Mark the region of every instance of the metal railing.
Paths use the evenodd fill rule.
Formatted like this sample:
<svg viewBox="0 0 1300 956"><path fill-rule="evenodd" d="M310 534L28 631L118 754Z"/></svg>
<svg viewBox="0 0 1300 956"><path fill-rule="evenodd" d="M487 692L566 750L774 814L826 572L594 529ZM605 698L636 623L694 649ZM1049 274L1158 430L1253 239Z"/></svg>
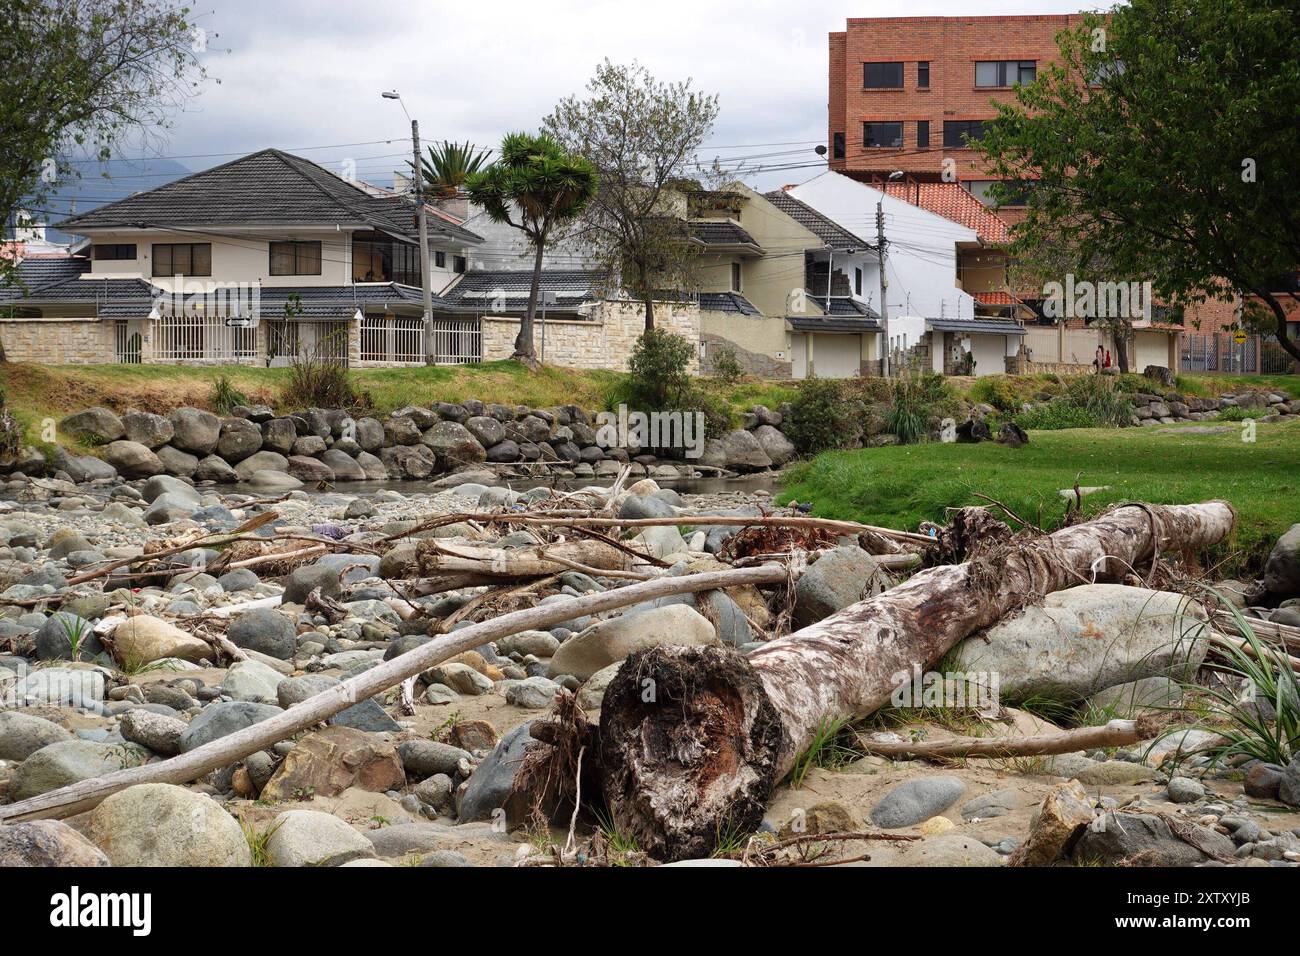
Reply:
<svg viewBox="0 0 1300 956"><path fill-rule="evenodd" d="M117 320L114 327L114 361L119 364L140 364L142 360L142 336L138 331L132 332L130 328L130 323L126 320Z"/></svg>
<svg viewBox="0 0 1300 956"><path fill-rule="evenodd" d="M360 326L360 361L389 364L408 365L424 365L424 323L420 318L366 315Z"/></svg>
<svg viewBox="0 0 1300 956"><path fill-rule="evenodd" d="M324 362L329 361L347 365L349 358L349 323L345 321L293 321L284 320L266 322L266 364L271 367L285 367L291 365L296 358L310 358Z"/></svg>
<svg viewBox="0 0 1300 956"><path fill-rule="evenodd" d="M476 364L482 362L482 328L479 319L435 319L432 323L432 360L434 364L445 365Z"/></svg>
<svg viewBox="0 0 1300 956"><path fill-rule="evenodd" d="M1233 332L1183 333L1179 369L1184 372L1218 372L1234 374L1296 374L1300 372L1294 359L1282 349L1275 337L1252 334L1246 335L1243 341L1238 342Z"/></svg>
<svg viewBox="0 0 1300 956"><path fill-rule="evenodd" d="M154 360L160 362L229 363L253 362L258 359L256 327L234 323L239 322L218 316L175 315L161 317L153 322Z"/></svg>

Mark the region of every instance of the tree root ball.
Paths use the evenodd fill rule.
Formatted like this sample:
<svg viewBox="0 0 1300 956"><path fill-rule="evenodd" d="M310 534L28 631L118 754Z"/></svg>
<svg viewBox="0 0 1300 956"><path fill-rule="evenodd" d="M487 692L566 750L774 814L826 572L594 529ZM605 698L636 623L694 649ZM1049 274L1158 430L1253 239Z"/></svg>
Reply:
<svg viewBox="0 0 1300 956"><path fill-rule="evenodd" d="M775 784L776 766L784 735L782 724L755 670L743 655L727 646L685 647L658 646L629 655L604 694L600 726L604 795L615 826L651 857L664 861L706 857L728 835L751 832L759 826Z"/></svg>

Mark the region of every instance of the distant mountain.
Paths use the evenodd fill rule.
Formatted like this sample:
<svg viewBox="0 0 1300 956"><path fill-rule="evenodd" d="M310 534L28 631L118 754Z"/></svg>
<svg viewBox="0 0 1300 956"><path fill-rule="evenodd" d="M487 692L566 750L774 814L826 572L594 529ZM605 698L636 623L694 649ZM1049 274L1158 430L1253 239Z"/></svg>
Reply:
<svg viewBox="0 0 1300 956"><path fill-rule="evenodd" d="M47 223L56 222L74 213L82 213L142 191L149 190L194 172L174 159L149 159L144 160L111 160L104 162L87 162L74 164L80 174L57 185L39 205L40 209L30 209L32 219ZM55 229L47 229L47 239L52 242L65 242L73 238Z"/></svg>

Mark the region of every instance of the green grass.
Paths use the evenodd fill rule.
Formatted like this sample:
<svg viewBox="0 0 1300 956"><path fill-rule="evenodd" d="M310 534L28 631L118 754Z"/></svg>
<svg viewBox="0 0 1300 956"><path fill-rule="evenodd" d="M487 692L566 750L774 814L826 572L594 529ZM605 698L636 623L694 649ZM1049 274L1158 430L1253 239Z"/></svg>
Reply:
<svg viewBox="0 0 1300 956"><path fill-rule="evenodd" d="M1241 442L1241 426L1227 424L1223 434L1196 434L1187 426L1117 429L1085 429L1032 432L1030 444L1017 450L992 443L974 445L934 443L826 453L792 470L780 500L812 503L813 514L912 530L922 520L945 522L945 508L984 504L975 494L991 495L1028 520L1051 530L1065 515L1066 503L1057 491L1074 486L1110 486L1084 498L1083 512L1092 514L1117 501L1138 500L1156 503L1189 503L1218 498L1231 502L1239 511L1238 526L1230 543L1217 549L1213 557L1226 560L1224 573L1258 571L1274 541L1300 516L1300 421L1257 426L1255 444Z"/></svg>

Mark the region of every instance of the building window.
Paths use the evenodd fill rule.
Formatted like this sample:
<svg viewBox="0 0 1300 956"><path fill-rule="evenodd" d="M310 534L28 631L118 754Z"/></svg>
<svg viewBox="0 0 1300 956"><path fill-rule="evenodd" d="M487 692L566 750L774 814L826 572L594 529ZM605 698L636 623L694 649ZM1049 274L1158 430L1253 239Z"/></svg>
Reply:
<svg viewBox="0 0 1300 956"><path fill-rule="evenodd" d="M465 273L467 270L467 258L464 256L458 255L453 257L453 264L454 272L459 273Z"/></svg>
<svg viewBox="0 0 1300 956"><path fill-rule="evenodd" d="M983 137L987 121L977 120L944 121L943 144L945 149L956 149L969 148L967 143L977 141Z"/></svg>
<svg viewBox="0 0 1300 956"><path fill-rule="evenodd" d="M435 259L435 266L438 268L446 268L446 255L445 251L435 251L434 255Z"/></svg>
<svg viewBox="0 0 1300 956"><path fill-rule="evenodd" d="M152 276L163 277L178 275L195 276L211 276L211 243L175 243L173 244L152 244Z"/></svg>
<svg viewBox="0 0 1300 956"><path fill-rule="evenodd" d="M902 122L863 122L863 145L867 148L885 148L902 146Z"/></svg>
<svg viewBox="0 0 1300 956"><path fill-rule="evenodd" d="M854 274L854 290L856 295L861 296L863 292L863 270L859 267L855 267Z"/></svg>
<svg viewBox="0 0 1300 956"><path fill-rule="evenodd" d="M917 65L917 87L923 89L928 89L930 85L930 65L929 61L919 61Z"/></svg>
<svg viewBox="0 0 1300 956"><path fill-rule="evenodd" d="M903 89L903 62L870 62L864 64L864 79L863 86L867 89Z"/></svg>
<svg viewBox="0 0 1300 956"><path fill-rule="evenodd" d="M741 265L738 263L731 263L731 291L738 293L742 291L741 282Z"/></svg>
<svg viewBox="0 0 1300 956"><path fill-rule="evenodd" d="M279 241L269 243L269 271L271 276L321 275L321 241Z"/></svg>
<svg viewBox="0 0 1300 956"><path fill-rule="evenodd" d="M916 146L919 148L929 148L929 127L930 125L928 120L922 120L916 122Z"/></svg>
<svg viewBox="0 0 1300 956"><path fill-rule="evenodd" d="M137 246L133 244L94 244L93 249L93 259L99 261L112 261L135 260L137 256Z"/></svg>
<svg viewBox="0 0 1300 956"><path fill-rule="evenodd" d="M1030 84L1036 79L1036 60L1024 61L977 61L975 65L975 86L980 87L1010 87L1017 84Z"/></svg>
<svg viewBox="0 0 1300 956"><path fill-rule="evenodd" d="M395 282L418 287L421 283L419 246L412 244L392 241L389 237L374 233L354 233L352 250L353 282Z"/></svg>
<svg viewBox="0 0 1300 956"><path fill-rule="evenodd" d="M833 133L832 154L834 159L845 159L845 135L842 131Z"/></svg>

